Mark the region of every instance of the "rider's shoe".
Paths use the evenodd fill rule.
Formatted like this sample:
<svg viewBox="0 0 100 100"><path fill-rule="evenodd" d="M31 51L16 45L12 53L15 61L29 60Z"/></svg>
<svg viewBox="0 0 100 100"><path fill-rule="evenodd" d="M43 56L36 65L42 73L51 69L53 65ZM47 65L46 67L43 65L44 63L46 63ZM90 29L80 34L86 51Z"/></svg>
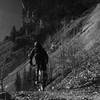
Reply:
<svg viewBox="0 0 100 100"><path fill-rule="evenodd" d="M41 85L40 89L41 87L41 91L43 91L43 87Z"/></svg>
<svg viewBox="0 0 100 100"><path fill-rule="evenodd" d="M36 84L39 82L35 81L35 85Z"/></svg>
<svg viewBox="0 0 100 100"><path fill-rule="evenodd" d="M43 88L41 84L38 84L38 91L43 91Z"/></svg>

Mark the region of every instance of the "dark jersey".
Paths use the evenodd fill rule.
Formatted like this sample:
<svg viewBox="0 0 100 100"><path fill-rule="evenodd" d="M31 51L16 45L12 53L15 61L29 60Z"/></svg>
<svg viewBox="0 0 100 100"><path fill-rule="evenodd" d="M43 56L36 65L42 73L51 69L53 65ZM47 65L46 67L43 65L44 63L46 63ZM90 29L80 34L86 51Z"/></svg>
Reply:
<svg viewBox="0 0 100 100"><path fill-rule="evenodd" d="M45 68L47 63L48 63L48 56L45 50L41 47L35 47L35 49L34 47L30 56L30 64L33 65L32 61L33 57L35 57L36 63L38 66L39 68L40 66L41 71L43 68L43 70L47 68Z"/></svg>

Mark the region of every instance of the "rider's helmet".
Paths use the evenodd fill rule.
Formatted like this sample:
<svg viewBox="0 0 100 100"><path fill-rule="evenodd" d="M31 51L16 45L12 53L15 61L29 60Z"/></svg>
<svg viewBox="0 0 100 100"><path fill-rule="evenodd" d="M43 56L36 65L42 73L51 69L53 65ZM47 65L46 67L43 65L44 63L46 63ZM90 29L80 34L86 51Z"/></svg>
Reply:
<svg viewBox="0 0 100 100"><path fill-rule="evenodd" d="M34 42L34 47L40 49L42 48L41 44L37 41Z"/></svg>
<svg viewBox="0 0 100 100"><path fill-rule="evenodd" d="M34 47L36 47L38 43L36 40L34 43Z"/></svg>

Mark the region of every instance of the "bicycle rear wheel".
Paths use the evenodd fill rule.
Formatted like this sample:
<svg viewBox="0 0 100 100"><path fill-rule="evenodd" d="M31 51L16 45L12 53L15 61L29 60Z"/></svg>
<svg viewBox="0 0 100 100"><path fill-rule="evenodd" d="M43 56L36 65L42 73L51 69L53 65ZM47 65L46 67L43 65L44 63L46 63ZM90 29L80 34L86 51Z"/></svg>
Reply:
<svg viewBox="0 0 100 100"><path fill-rule="evenodd" d="M38 81L39 79L39 85L38 83L39 87L39 90L42 91L43 89L43 71L40 71L39 69Z"/></svg>

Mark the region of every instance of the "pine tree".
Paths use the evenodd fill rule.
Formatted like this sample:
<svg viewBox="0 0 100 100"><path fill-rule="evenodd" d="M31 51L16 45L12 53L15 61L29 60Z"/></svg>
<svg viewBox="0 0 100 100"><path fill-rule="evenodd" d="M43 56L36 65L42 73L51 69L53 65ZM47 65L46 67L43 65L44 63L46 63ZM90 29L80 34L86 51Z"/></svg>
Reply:
<svg viewBox="0 0 100 100"><path fill-rule="evenodd" d="M10 37L13 42L15 41L17 30L16 32L16 28L17 27L13 26L11 32L10 33Z"/></svg>
<svg viewBox="0 0 100 100"><path fill-rule="evenodd" d="M32 67L30 67L28 72L27 73L27 84L28 88L31 88L32 86Z"/></svg>
<svg viewBox="0 0 100 100"><path fill-rule="evenodd" d="M22 88L24 90L28 89L27 88L27 73L25 68L24 70L23 75Z"/></svg>
<svg viewBox="0 0 100 100"><path fill-rule="evenodd" d="M19 73L17 72L16 76L15 87L17 92L21 90L21 78Z"/></svg>

